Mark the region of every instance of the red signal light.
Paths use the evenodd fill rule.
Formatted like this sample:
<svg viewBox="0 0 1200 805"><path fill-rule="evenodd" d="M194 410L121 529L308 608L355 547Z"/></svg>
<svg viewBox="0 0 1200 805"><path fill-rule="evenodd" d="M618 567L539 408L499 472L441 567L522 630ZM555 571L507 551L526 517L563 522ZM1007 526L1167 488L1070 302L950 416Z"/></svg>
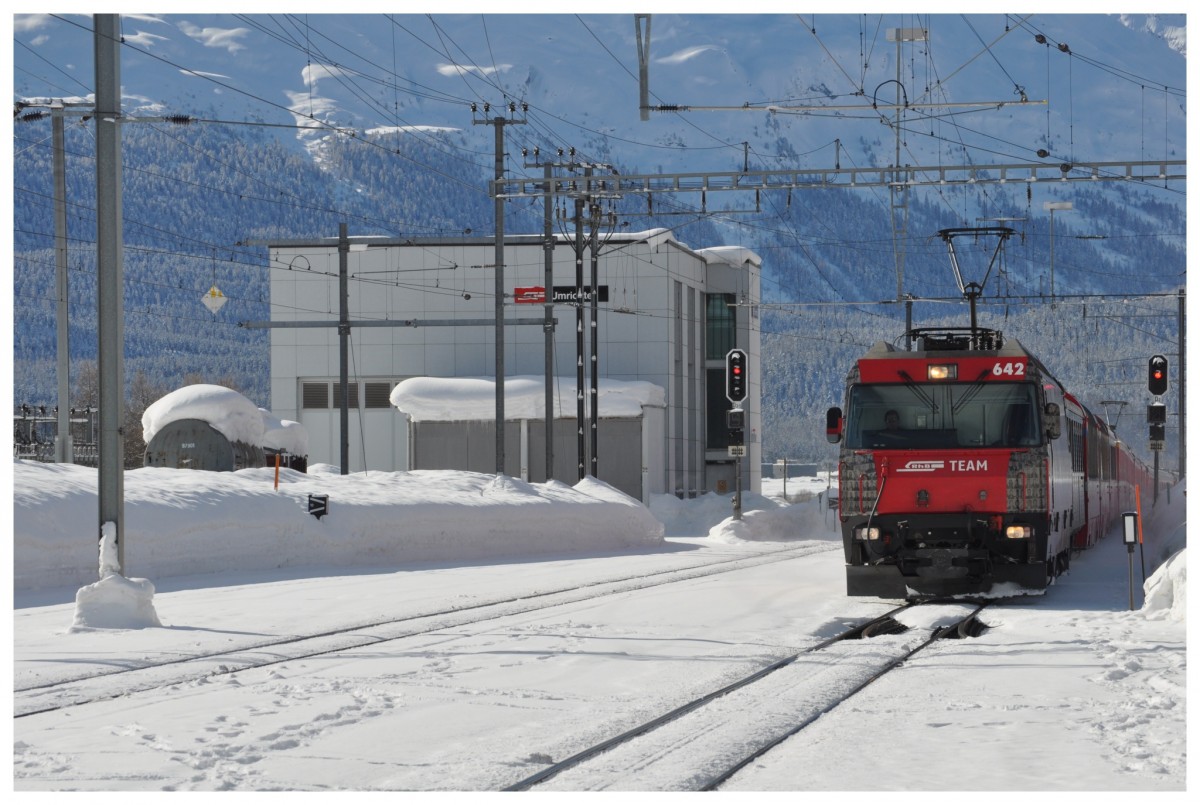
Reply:
<svg viewBox="0 0 1200 805"><path fill-rule="evenodd" d="M747 397L747 386L745 378L745 372L747 356L745 351L736 348L729 351L726 357L726 398L736 405L741 403Z"/></svg>
<svg viewBox="0 0 1200 805"><path fill-rule="evenodd" d="M1155 395L1160 396L1166 394L1168 383L1168 374L1169 366L1166 357L1161 355L1155 355L1149 359L1148 387L1150 392Z"/></svg>

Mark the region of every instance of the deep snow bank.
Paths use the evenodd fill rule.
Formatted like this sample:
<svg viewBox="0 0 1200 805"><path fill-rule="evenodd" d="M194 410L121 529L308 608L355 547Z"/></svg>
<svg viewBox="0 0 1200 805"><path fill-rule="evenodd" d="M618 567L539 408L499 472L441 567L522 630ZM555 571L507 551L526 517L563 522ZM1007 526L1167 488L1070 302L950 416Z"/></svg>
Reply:
<svg viewBox="0 0 1200 805"><path fill-rule="evenodd" d="M142 468L125 472L125 575L152 579L211 572L317 565L356 566L432 561L470 561L510 556L597 552L655 546L663 543L663 526L643 505L593 478L571 488L563 483L531 484L512 478L456 471L376 472L341 476L281 471L279 490L273 488L274 469L254 469L223 473L163 468ZM77 466L15 461L13 478L14 590L90 584L96 580L99 532L96 469ZM329 495L329 514L319 520L306 513L309 493Z"/></svg>
<svg viewBox="0 0 1200 805"><path fill-rule="evenodd" d="M1186 548L1175 554L1158 568L1144 584L1144 602L1142 610L1149 617L1183 622L1186 617Z"/></svg>

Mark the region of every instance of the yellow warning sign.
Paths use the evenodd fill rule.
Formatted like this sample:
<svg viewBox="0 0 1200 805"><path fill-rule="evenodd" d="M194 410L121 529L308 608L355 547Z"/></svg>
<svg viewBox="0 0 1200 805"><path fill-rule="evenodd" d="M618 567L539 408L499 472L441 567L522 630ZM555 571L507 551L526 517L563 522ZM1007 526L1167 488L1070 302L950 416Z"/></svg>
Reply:
<svg viewBox="0 0 1200 805"><path fill-rule="evenodd" d="M201 301L211 313L216 314L226 302L228 300L215 284L204 294Z"/></svg>

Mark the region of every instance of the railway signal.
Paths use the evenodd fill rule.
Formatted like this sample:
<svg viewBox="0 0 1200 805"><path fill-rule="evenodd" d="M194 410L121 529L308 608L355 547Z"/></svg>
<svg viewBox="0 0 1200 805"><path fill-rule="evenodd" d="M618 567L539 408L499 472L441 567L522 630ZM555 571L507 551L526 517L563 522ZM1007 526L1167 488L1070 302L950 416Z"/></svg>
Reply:
<svg viewBox="0 0 1200 805"><path fill-rule="evenodd" d="M1165 440L1166 406L1160 402L1147 405L1147 422L1149 426L1149 432L1150 450L1155 451L1160 451L1164 448Z"/></svg>
<svg viewBox="0 0 1200 805"><path fill-rule="evenodd" d="M743 350L736 348L728 352L726 358L726 395L729 400L736 405L744 401L747 395L747 353Z"/></svg>
<svg viewBox="0 0 1200 805"><path fill-rule="evenodd" d="M726 412L727 420L727 427L730 446L740 446L744 444L745 412L741 409L731 409Z"/></svg>
<svg viewBox="0 0 1200 805"><path fill-rule="evenodd" d="M1162 355L1154 355L1149 359L1148 370L1148 388L1151 393L1157 396L1166 395L1168 384L1168 360Z"/></svg>
<svg viewBox="0 0 1200 805"><path fill-rule="evenodd" d="M308 499L307 512L319 520L329 512L329 502L327 494L309 494Z"/></svg>

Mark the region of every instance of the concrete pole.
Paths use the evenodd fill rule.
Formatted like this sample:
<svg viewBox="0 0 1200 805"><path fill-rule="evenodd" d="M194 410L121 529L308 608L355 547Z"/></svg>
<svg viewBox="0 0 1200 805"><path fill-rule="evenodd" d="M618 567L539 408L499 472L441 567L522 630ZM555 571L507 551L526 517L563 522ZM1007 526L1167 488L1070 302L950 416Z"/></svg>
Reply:
<svg viewBox="0 0 1200 805"><path fill-rule="evenodd" d="M505 469L505 357L504 310L505 283L504 276L504 198L499 191L504 175L504 127L509 124L521 124L527 121L515 117L508 119L498 116L481 120L473 120L475 124L493 125L495 129L494 167L495 171L494 198L495 232L495 281L494 286L495 308L495 383L496 475L504 474ZM509 109L515 116L516 106L510 102ZM484 111L486 116L489 108L485 103ZM472 104L472 114L477 110Z"/></svg>
<svg viewBox="0 0 1200 805"><path fill-rule="evenodd" d="M498 193L495 199L495 281L494 288L495 310L495 387L496 475L502 475L505 471L505 354L504 331L504 200ZM495 178L500 181L504 175L504 133L505 117L496 117L493 122L495 127Z"/></svg>
<svg viewBox="0 0 1200 805"><path fill-rule="evenodd" d="M1179 336L1178 385L1179 391L1178 395L1179 425L1178 433L1179 455L1179 463L1178 470L1180 479L1186 478L1186 353L1186 298L1185 289L1181 288L1178 293L1178 328Z"/></svg>
<svg viewBox="0 0 1200 805"><path fill-rule="evenodd" d="M120 125L121 109L119 63L120 32L118 14L95 14L94 19L97 219L99 398L99 538L103 538L105 524L112 524L120 573L126 575L123 527L123 481L124 463L123 256Z"/></svg>
<svg viewBox="0 0 1200 805"><path fill-rule="evenodd" d="M585 408L584 403L584 326L583 300L584 296L583 263L584 240L583 235L583 217L584 199L578 195L575 200L575 225L576 229L575 246L575 297L574 302L576 309L576 365L577 427L577 480L583 480L586 475L586 443L584 429Z"/></svg>
<svg viewBox="0 0 1200 805"><path fill-rule="evenodd" d="M339 224L338 252L339 256L339 321L338 326L339 344L341 406L339 412L340 422L340 475L349 474L349 444L348 341L350 332L348 302L348 262L349 244L347 223L343 222Z"/></svg>
<svg viewBox="0 0 1200 805"><path fill-rule="evenodd" d="M65 140L64 123L61 103L56 103L52 109L53 168L54 188L57 319L57 364L58 398L57 432L55 442L55 462L60 463L74 463L73 440L70 427L69 354L68 266L66 197Z"/></svg>
<svg viewBox="0 0 1200 805"><path fill-rule="evenodd" d="M554 392L553 388L555 373L553 353L554 341L553 302L553 252L554 248L553 223L553 197L547 193L544 202L544 222L545 232L544 255L544 271L545 317L544 329L545 341L545 472L547 481L554 479L554 447L553 442L554 426ZM544 175L548 189L552 178L552 167L548 162L544 167Z"/></svg>
<svg viewBox="0 0 1200 805"><path fill-rule="evenodd" d="M599 220L597 207L593 204L591 208L591 219L592 229L589 242L590 254L590 277L589 360L590 373L589 386L589 415L590 449L589 474L593 477L599 478L598 465L598 254L599 249L598 238Z"/></svg>

